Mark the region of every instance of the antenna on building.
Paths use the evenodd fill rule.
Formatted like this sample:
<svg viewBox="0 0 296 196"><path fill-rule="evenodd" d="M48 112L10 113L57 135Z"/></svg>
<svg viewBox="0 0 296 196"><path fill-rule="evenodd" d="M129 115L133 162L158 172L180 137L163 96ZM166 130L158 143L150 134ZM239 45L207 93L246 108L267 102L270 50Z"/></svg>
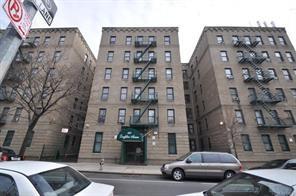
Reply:
<svg viewBox="0 0 296 196"><path fill-rule="evenodd" d="M259 27L261 27L260 21L257 21L258 28Z"/></svg>
<svg viewBox="0 0 296 196"><path fill-rule="evenodd" d="M272 27L276 27L276 26L274 21L271 21L271 23Z"/></svg>
<svg viewBox="0 0 296 196"><path fill-rule="evenodd" d="M268 27L266 21L263 22L263 23L265 27Z"/></svg>

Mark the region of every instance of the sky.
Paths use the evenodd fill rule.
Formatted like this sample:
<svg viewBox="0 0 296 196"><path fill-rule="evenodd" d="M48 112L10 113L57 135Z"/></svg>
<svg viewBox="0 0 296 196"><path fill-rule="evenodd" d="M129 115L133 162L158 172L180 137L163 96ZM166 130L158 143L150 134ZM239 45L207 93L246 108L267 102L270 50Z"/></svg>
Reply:
<svg viewBox="0 0 296 196"><path fill-rule="evenodd" d="M277 27L285 27L288 34L294 46L296 46L296 0L249 0L245 1L239 0L55 0L58 10L51 26L52 27L78 27L83 35L94 54L97 58L100 43L102 27L179 27L179 38L181 57L181 61L184 63L188 62L202 32L204 26L257 26L257 20L263 25L264 21L270 27L273 20ZM38 13L34 18L32 28L45 28L49 27L44 20L42 16ZM0 9L0 28L6 28L9 21L2 8ZM0 0L1 8L5 0Z"/></svg>

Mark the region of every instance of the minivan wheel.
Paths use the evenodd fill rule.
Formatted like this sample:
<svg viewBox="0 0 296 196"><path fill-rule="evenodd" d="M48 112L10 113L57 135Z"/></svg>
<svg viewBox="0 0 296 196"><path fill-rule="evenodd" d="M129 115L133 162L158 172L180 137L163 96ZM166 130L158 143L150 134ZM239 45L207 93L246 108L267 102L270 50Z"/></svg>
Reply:
<svg viewBox="0 0 296 196"><path fill-rule="evenodd" d="M230 171L226 171L224 175L224 179L227 179L232 177L235 173L236 172Z"/></svg>
<svg viewBox="0 0 296 196"><path fill-rule="evenodd" d="M174 180L179 181L183 180L185 176L185 175L182 169L177 169L179 168L173 170L173 175L172 175Z"/></svg>

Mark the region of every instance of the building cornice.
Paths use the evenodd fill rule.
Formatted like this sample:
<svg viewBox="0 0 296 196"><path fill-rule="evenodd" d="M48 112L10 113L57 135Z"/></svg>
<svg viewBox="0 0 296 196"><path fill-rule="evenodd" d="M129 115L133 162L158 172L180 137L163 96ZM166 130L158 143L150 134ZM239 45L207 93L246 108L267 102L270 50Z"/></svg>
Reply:
<svg viewBox="0 0 296 196"><path fill-rule="evenodd" d="M102 30L104 32L178 32L178 27L103 27Z"/></svg>
<svg viewBox="0 0 296 196"><path fill-rule="evenodd" d="M279 32L283 33L282 32L286 33L286 31L284 27L244 27L226 26L205 26L203 32L212 31L210 32L215 32L219 31L219 32L223 31L230 32Z"/></svg>

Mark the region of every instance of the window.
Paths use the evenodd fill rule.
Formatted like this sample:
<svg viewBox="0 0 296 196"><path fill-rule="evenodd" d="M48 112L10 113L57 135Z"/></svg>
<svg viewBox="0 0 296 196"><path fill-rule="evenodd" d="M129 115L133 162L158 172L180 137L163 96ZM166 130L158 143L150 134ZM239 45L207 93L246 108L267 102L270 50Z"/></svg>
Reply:
<svg viewBox="0 0 296 196"><path fill-rule="evenodd" d="M101 132L96 132L95 134L95 138L93 148L93 153L101 153L102 145L103 133Z"/></svg>
<svg viewBox="0 0 296 196"><path fill-rule="evenodd" d="M123 68L122 75L122 79L127 80L129 76L129 69L127 68Z"/></svg>
<svg viewBox="0 0 296 196"><path fill-rule="evenodd" d="M168 87L166 88L167 100L169 101L173 101L174 99L174 92L172 87Z"/></svg>
<svg viewBox="0 0 296 196"><path fill-rule="evenodd" d="M244 124L244 120L242 111L240 110L235 110L235 118L238 123Z"/></svg>
<svg viewBox="0 0 296 196"><path fill-rule="evenodd" d="M273 37L274 36L268 36L268 38L270 45L276 45L275 41Z"/></svg>
<svg viewBox="0 0 296 196"><path fill-rule="evenodd" d="M171 36L164 36L164 45L170 45L171 42L170 37Z"/></svg>
<svg viewBox="0 0 296 196"><path fill-rule="evenodd" d="M238 36L234 35L232 37L232 41L234 44L238 42L239 40Z"/></svg>
<svg viewBox="0 0 296 196"><path fill-rule="evenodd" d="M110 39L110 44L115 44L116 42L116 36L111 36Z"/></svg>
<svg viewBox="0 0 296 196"><path fill-rule="evenodd" d="M171 52L169 51L165 51L165 62L171 62Z"/></svg>
<svg viewBox="0 0 296 196"><path fill-rule="evenodd" d="M138 99L141 97L137 97L140 95L141 91L141 87L135 87L134 90L134 98Z"/></svg>
<svg viewBox="0 0 296 196"><path fill-rule="evenodd" d="M244 151L252 151L252 146L250 142L249 135L247 134L242 134L241 137L243 147Z"/></svg>
<svg viewBox="0 0 296 196"><path fill-rule="evenodd" d="M168 154L177 154L176 139L176 133L168 133Z"/></svg>
<svg viewBox="0 0 296 196"><path fill-rule="evenodd" d="M175 122L175 113L174 109L168 109L167 112L167 116L168 124L174 124Z"/></svg>
<svg viewBox="0 0 296 196"><path fill-rule="evenodd" d="M218 154L207 153L203 153L205 154L202 154L203 159L203 163L218 163L222 162L220 160L220 158Z"/></svg>
<svg viewBox="0 0 296 196"><path fill-rule="evenodd" d="M151 100L155 99L156 98L155 87L149 87L148 90L148 99Z"/></svg>
<svg viewBox="0 0 296 196"><path fill-rule="evenodd" d="M34 45L38 46L40 42L40 37L35 37L33 43Z"/></svg>
<svg viewBox="0 0 296 196"><path fill-rule="evenodd" d="M172 68L166 68L165 72L166 76L165 74L166 80L172 80L173 77L172 72Z"/></svg>
<svg viewBox="0 0 296 196"><path fill-rule="evenodd" d="M239 101L238 93L236 88L229 88L229 90L232 101Z"/></svg>
<svg viewBox="0 0 296 196"><path fill-rule="evenodd" d="M140 115L141 110L139 109L134 109L133 112L133 117L135 123L138 119Z"/></svg>
<svg viewBox="0 0 296 196"><path fill-rule="evenodd" d="M66 36L60 36L58 44L59 46L64 45Z"/></svg>
<svg viewBox="0 0 296 196"><path fill-rule="evenodd" d="M232 69L230 68L225 68L224 70L226 78L229 79L233 79L234 78L232 73Z"/></svg>
<svg viewBox="0 0 296 196"><path fill-rule="evenodd" d="M2 121L6 121L7 119L10 108L8 107L4 107L2 111L2 113L0 119Z"/></svg>
<svg viewBox="0 0 296 196"><path fill-rule="evenodd" d="M265 61L270 62L271 61L269 55L267 51L262 51L262 56L267 60Z"/></svg>
<svg viewBox="0 0 296 196"><path fill-rule="evenodd" d="M286 114L289 120L291 120L291 122L295 125L296 124L295 119L293 115L292 110L284 110L284 111Z"/></svg>
<svg viewBox="0 0 296 196"><path fill-rule="evenodd" d="M142 77L141 72L142 74L142 68L136 68L135 71L135 77L136 75L137 79L141 79Z"/></svg>
<svg viewBox="0 0 296 196"><path fill-rule="evenodd" d="M296 98L296 89L295 88L291 88L290 90L293 97Z"/></svg>
<svg viewBox="0 0 296 196"><path fill-rule="evenodd" d="M193 134L194 132L193 124L188 124L188 132L189 134Z"/></svg>
<svg viewBox="0 0 296 196"><path fill-rule="evenodd" d="M262 141L264 145L266 151L274 151L273 146L270 139L270 136L266 134L262 135L261 134L262 140Z"/></svg>
<svg viewBox="0 0 296 196"><path fill-rule="evenodd" d="M244 40L245 44L250 45L251 43L251 41L250 36L244 36Z"/></svg>
<svg viewBox="0 0 296 196"><path fill-rule="evenodd" d="M276 88L276 95L275 96L281 100L284 101L286 100L286 97L284 92L282 88Z"/></svg>
<svg viewBox="0 0 296 196"><path fill-rule="evenodd" d="M257 125L264 125L265 124L262 112L261 110L255 110L255 114Z"/></svg>
<svg viewBox="0 0 296 196"><path fill-rule="evenodd" d="M283 36L279 36L278 38L280 45L285 46L286 44L286 42Z"/></svg>
<svg viewBox="0 0 296 196"><path fill-rule="evenodd" d="M154 51L149 51L148 53L148 57L149 61L150 61L155 58L155 54Z"/></svg>
<svg viewBox="0 0 296 196"><path fill-rule="evenodd" d="M22 110L22 108L21 107L17 107L16 110L15 114L13 118L14 123L15 122L18 122L21 116Z"/></svg>
<svg viewBox="0 0 296 196"><path fill-rule="evenodd" d="M227 52L225 51L220 51L220 57L223 62L227 62L228 60Z"/></svg>
<svg viewBox="0 0 296 196"><path fill-rule="evenodd" d="M224 43L223 36L222 35L218 35L216 36L217 44L221 44Z"/></svg>
<svg viewBox="0 0 296 196"><path fill-rule="evenodd" d="M290 149L285 135L278 135L279 144L280 144L282 151L290 151Z"/></svg>
<svg viewBox="0 0 296 196"><path fill-rule="evenodd" d="M126 109L119 109L118 114L118 123L125 124L125 121Z"/></svg>
<svg viewBox="0 0 296 196"><path fill-rule="evenodd" d="M88 55L86 54L85 53L83 62L87 62L88 58Z"/></svg>
<svg viewBox="0 0 296 196"><path fill-rule="evenodd" d="M99 113L98 122L100 123L104 123L106 118L106 114L107 110L105 108L101 108L99 109Z"/></svg>
<svg viewBox="0 0 296 196"><path fill-rule="evenodd" d="M190 97L190 95L189 94L185 94L185 103L188 104L191 102Z"/></svg>
<svg viewBox="0 0 296 196"><path fill-rule="evenodd" d="M156 77L155 72L155 68L149 68L148 71L148 79L151 79Z"/></svg>
<svg viewBox="0 0 296 196"><path fill-rule="evenodd" d="M101 100L104 101L108 100L109 91L109 87L103 87L102 89L102 93Z"/></svg>
<svg viewBox="0 0 296 196"><path fill-rule="evenodd" d="M105 68L105 74L104 79L106 80L110 80L111 79L112 69L113 68Z"/></svg>
<svg viewBox="0 0 296 196"><path fill-rule="evenodd" d="M261 36L256 36L255 39L258 43L258 45L263 45L263 42Z"/></svg>
<svg viewBox="0 0 296 196"><path fill-rule="evenodd" d="M288 60L288 62L294 62L295 61L293 56L291 52L286 52L286 56Z"/></svg>
<svg viewBox="0 0 296 196"><path fill-rule="evenodd" d="M182 73L183 79L188 79L188 74L187 70L182 70L183 75ZM198 71L199 71L199 70L198 69Z"/></svg>
<svg viewBox="0 0 296 196"><path fill-rule="evenodd" d="M46 36L44 40L44 43L42 43L46 46L50 44L49 43L51 37L50 36Z"/></svg>
<svg viewBox="0 0 296 196"><path fill-rule="evenodd" d="M113 61L114 51L108 51L107 58L107 62L112 62Z"/></svg>
<svg viewBox="0 0 296 196"><path fill-rule="evenodd" d="M155 36L149 36L148 39L148 43L151 44L154 40L155 42Z"/></svg>
<svg viewBox="0 0 296 196"><path fill-rule="evenodd" d="M1 181L0 189L0 193L2 193L4 195L13 196L17 196L19 195L16 183L14 182L13 178L8 175L4 174L0 174L0 183Z"/></svg>
<svg viewBox="0 0 296 196"><path fill-rule="evenodd" d="M241 51L237 51L236 55L238 60L241 61L243 59L244 55L245 54Z"/></svg>
<svg viewBox="0 0 296 196"><path fill-rule="evenodd" d="M15 132L14 130L9 130L6 135L5 139L3 143L3 146L10 146Z"/></svg>
<svg viewBox="0 0 296 196"><path fill-rule="evenodd" d="M282 56L280 52L279 51L275 51L277 52L274 52L276 58L281 62L283 62L284 61Z"/></svg>
<svg viewBox="0 0 296 196"><path fill-rule="evenodd" d="M193 118L192 109L190 108L186 108L186 115L187 119L192 120L193 120Z"/></svg>
<svg viewBox="0 0 296 196"><path fill-rule="evenodd" d="M126 45L131 45L132 43L132 36L126 36Z"/></svg>
<svg viewBox="0 0 296 196"><path fill-rule="evenodd" d="M37 61L39 63L41 63L43 60L45 53L44 51L40 51L38 54Z"/></svg>
<svg viewBox="0 0 296 196"><path fill-rule="evenodd" d="M141 43L144 41L144 37L142 36L137 36L136 38L136 42L137 40L140 44Z"/></svg>
<svg viewBox="0 0 296 196"><path fill-rule="evenodd" d="M126 87L121 87L120 98L121 101L125 101L127 98L127 94L128 88Z"/></svg>
<svg viewBox="0 0 296 196"><path fill-rule="evenodd" d="M271 78L276 79L278 79L277 76L275 69L271 68L268 68L268 72Z"/></svg>
<svg viewBox="0 0 296 196"><path fill-rule="evenodd" d="M129 62L130 60L130 53L131 55L130 51L125 51L124 54L124 60L125 62Z"/></svg>
<svg viewBox="0 0 296 196"><path fill-rule="evenodd" d="M55 63L59 61L61 58L61 51L55 51L54 55L53 60Z"/></svg>
<svg viewBox="0 0 296 196"><path fill-rule="evenodd" d="M188 90L189 88L189 84L186 80L186 82L183 82L184 90Z"/></svg>
<svg viewBox="0 0 296 196"><path fill-rule="evenodd" d="M244 80L246 80L250 78L250 76L249 69L247 68L242 68L242 73Z"/></svg>
<svg viewBox="0 0 296 196"><path fill-rule="evenodd" d="M292 78L290 74L288 69L282 69L282 71L283 75L286 80L292 80Z"/></svg>
<svg viewBox="0 0 296 196"><path fill-rule="evenodd" d="M148 123L150 124L154 124L156 122L155 119L156 118L155 113L155 109L149 109L148 112Z"/></svg>
<svg viewBox="0 0 296 196"><path fill-rule="evenodd" d="M196 151L196 141L193 139L191 139L189 140L190 144L190 151ZM199 162L200 164L201 162L201 158ZM195 160L193 161L198 161L196 160ZM199 156L201 157L200 154ZM192 157L193 159L193 156Z"/></svg>

